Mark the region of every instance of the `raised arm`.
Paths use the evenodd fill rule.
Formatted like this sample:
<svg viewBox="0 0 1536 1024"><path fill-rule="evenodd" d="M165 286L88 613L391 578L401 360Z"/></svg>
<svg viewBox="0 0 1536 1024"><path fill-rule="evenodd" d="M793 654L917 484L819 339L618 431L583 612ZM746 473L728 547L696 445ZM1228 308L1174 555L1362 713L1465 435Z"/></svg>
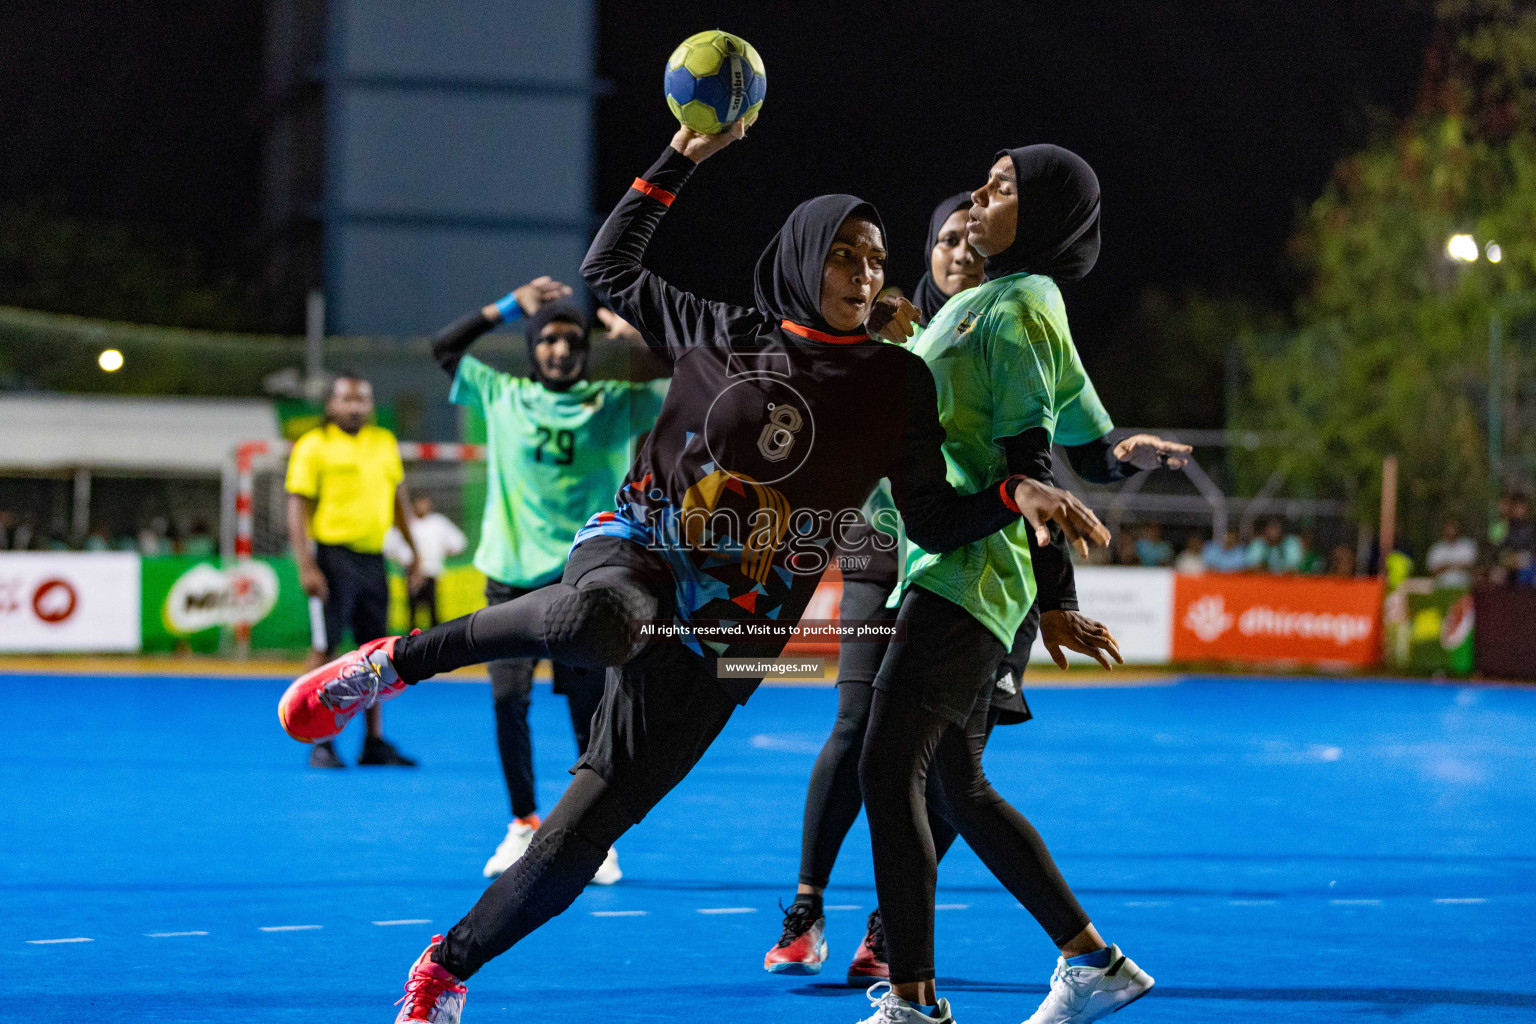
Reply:
<svg viewBox="0 0 1536 1024"><path fill-rule="evenodd" d="M532 315L546 302L571 295L570 287L547 276L541 276L513 291L499 301L465 315L431 336L431 347L433 358L449 376L454 376L465 352L474 341L502 323L510 323L526 315Z"/></svg>
<svg viewBox="0 0 1536 1024"><path fill-rule="evenodd" d="M1063 446L1075 474L1087 482L1103 484L1120 482L1142 471L1160 467L1176 470L1182 468L1191 450L1191 446L1166 441L1151 434L1136 434L1112 445L1105 436L1080 445Z"/></svg>
<svg viewBox="0 0 1536 1024"><path fill-rule="evenodd" d="M598 232L583 263L582 274L592 292L639 331L648 347L670 365L689 347L712 344L730 334L732 329L762 318L756 310L706 300L674 287L642 264L650 240L666 212L700 161L744 135L745 127L738 121L732 128L713 137L682 129L643 177L637 178Z"/></svg>

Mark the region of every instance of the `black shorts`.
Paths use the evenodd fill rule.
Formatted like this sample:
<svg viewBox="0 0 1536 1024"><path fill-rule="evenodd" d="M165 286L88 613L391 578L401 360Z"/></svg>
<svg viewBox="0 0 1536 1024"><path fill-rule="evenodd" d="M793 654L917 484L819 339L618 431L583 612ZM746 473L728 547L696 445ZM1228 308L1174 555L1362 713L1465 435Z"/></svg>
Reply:
<svg viewBox="0 0 1536 1024"><path fill-rule="evenodd" d="M334 653L341 641L344 630L350 626L353 647L387 635L389 590L384 555L377 553L361 553L345 547L316 543L316 563L327 583L329 594L324 606L328 655Z"/></svg>
<svg viewBox="0 0 1536 1024"><path fill-rule="evenodd" d="M603 700L593 720L588 748L571 772L587 767L611 783L616 777L678 779L702 756L739 704L716 680L714 663L690 652L679 640L665 639L650 643L634 661L606 669ZM656 619L669 619L674 615L675 585L670 571L659 556L628 540L596 536L573 549L562 582L575 587L588 572L618 566L629 570L629 578L643 586L657 601Z"/></svg>
<svg viewBox="0 0 1536 1024"><path fill-rule="evenodd" d="M995 676L996 684L991 697L992 706L998 714L997 723L1003 725L1019 724L1031 719L1032 715L1022 690L1022 682L1033 645L1039 634L1041 612L1037 601L1030 608L1016 633L1013 645L1001 661Z"/></svg>
<svg viewBox="0 0 1536 1024"><path fill-rule="evenodd" d="M897 617L905 623L904 641L891 643L874 683L876 689L942 715L955 725L963 727L981 700L990 700L998 667L1007 650L994 634L958 605L914 585L906 594Z"/></svg>

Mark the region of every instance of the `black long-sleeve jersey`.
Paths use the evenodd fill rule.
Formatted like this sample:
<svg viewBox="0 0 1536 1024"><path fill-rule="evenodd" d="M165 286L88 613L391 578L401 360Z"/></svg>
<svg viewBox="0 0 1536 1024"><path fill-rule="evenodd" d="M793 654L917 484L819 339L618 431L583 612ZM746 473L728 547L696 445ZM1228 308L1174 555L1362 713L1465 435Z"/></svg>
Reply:
<svg viewBox="0 0 1536 1024"><path fill-rule="evenodd" d="M686 622L724 621L739 624L798 621L843 534L863 520L859 510L877 482L886 476L910 538L930 551L949 551L981 538L1018 518L1005 480L963 496L947 482L934 381L923 360L904 349L859 335L850 338L774 316L772 311L708 301L674 287L642 265L649 240L696 165L669 147L644 178L637 179L602 227L583 262L582 273L592 291L638 329L649 346L673 367L673 384L657 421L617 497L618 511L597 516L576 540L598 533L629 537L662 553L678 582L678 617ZM783 649L783 636L706 636L703 631L684 640L702 656L774 657ZM815 257L817 281L825 251ZM800 299L816 309L818 295Z"/></svg>

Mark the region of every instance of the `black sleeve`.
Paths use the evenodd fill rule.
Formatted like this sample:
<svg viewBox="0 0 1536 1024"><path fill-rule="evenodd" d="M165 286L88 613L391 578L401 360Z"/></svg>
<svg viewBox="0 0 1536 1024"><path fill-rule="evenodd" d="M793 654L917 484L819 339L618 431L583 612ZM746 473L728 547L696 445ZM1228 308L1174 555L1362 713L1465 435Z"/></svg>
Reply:
<svg viewBox="0 0 1536 1024"><path fill-rule="evenodd" d="M1005 481L997 480L973 494L960 495L949 482L942 447L946 434L937 414L937 392L931 373L919 357L906 352L909 362L904 373L905 401L905 440L888 473L894 502L902 516L909 539L928 552L945 553L986 537L1019 518L1019 513L1004 502L1001 494Z"/></svg>
<svg viewBox="0 0 1536 1024"><path fill-rule="evenodd" d="M1038 590L1037 599L1042 612L1054 610L1078 611L1074 570L1064 532L1058 524L1052 522L1048 524L1052 543L1042 548L1037 544L1032 530L1028 532L1033 568ZM1033 428L1018 435L1000 441L1006 456L1009 471L1054 486L1050 455L1050 434L1043 428Z"/></svg>
<svg viewBox="0 0 1536 1024"><path fill-rule="evenodd" d="M692 160L668 146L650 170L629 189L602 226L582 263L582 276L596 297L637 328L649 347L670 366L689 347L713 344L752 321L762 321L757 310L708 301L674 287L642 265L646 249L669 206L697 166Z"/></svg>
<svg viewBox="0 0 1536 1024"><path fill-rule="evenodd" d="M482 311L477 310L462 317L433 335L431 339L431 349L434 360L451 376L455 376L462 357L472 343L495 327L499 321L493 321L487 318Z"/></svg>
<svg viewBox="0 0 1536 1024"><path fill-rule="evenodd" d="M1120 482L1141 471L1129 463L1120 461L1115 458L1112 445L1106 436L1081 445L1063 446L1074 472L1086 482L1104 484Z"/></svg>

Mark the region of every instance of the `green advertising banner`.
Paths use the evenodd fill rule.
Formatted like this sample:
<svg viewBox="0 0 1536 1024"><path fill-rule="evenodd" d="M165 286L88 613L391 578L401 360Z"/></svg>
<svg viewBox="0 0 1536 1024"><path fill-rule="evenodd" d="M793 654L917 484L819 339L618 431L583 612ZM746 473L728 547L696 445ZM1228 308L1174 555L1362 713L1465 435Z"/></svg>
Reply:
<svg viewBox="0 0 1536 1024"><path fill-rule="evenodd" d="M240 621L252 621L251 648L258 651L297 651L309 647L308 609L299 585L297 569L291 558L262 558L228 567L194 556L163 556L142 559L142 624L144 652L219 652L222 632Z"/></svg>
<svg viewBox="0 0 1536 1024"><path fill-rule="evenodd" d="M302 652L310 646L309 608L300 588L296 563L290 558L260 558L226 568L213 561L191 555L142 558L142 649L147 653L218 653L229 631L238 621L252 621L250 649L259 652ZM438 610L440 621L458 617L484 607L485 577L471 565L449 567L438 581ZM396 566L390 565L390 630L408 632L405 580ZM413 625L424 627L431 624L424 618Z"/></svg>
<svg viewBox="0 0 1536 1024"><path fill-rule="evenodd" d="M1473 672L1473 599L1467 587L1438 587L1429 579L1407 579L1387 598L1385 615L1388 663L1395 669L1417 675L1465 677Z"/></svg>

